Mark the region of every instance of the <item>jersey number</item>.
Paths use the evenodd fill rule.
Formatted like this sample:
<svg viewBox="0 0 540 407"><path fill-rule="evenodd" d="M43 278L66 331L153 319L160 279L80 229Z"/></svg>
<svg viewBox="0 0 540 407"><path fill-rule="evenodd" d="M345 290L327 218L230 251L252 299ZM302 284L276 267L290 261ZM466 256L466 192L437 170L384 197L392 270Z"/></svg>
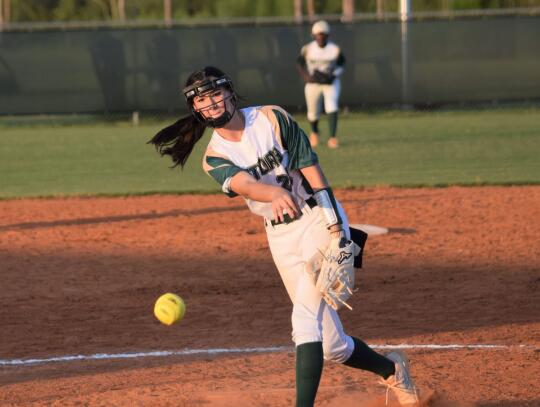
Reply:
<svg viewBox="0 0 540 407"><path fill-rule="evenodd" d="M292 190L292 186L293 182L292 178L288 175L277 175L276 178L277 183L281 185L281 187L291 192Z"/></svg>

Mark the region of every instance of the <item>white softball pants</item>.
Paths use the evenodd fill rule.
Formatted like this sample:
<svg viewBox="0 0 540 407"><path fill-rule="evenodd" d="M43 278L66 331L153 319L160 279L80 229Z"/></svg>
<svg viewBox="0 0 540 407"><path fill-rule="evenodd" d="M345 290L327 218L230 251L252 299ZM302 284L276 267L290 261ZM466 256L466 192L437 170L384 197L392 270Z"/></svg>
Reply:
<svg viewBox="0 0 540 407"><path fill-rule="evenodd" d="M305 96L307 108L307 117L309 121L315 121L319 119L321 112L322 103L324 100L324 109L326 113L333 113L338 111L338 104L341 88L340 79L336 78L332 84L328 84L306 83L304 91L305 91Z"/></svg>
<svg viewBox="0 0 540 407"><path fill-rule="evenodd" d="M270 248L272 255L286 289L293 303L292 320L292 337L296 346L311 342L322 342L325 359L343 363L349 358L354 349L354 343L351 337L346 335L337 312L324 301L321 294L310 277L304 271L304 264L309 259L320 249L326 249L330 240L330 235L325 226L322 214L318 207L311 209L307 204L302 209L303 214L301 218L291 223L273 226L267 222L266 230ZM342 207L338 203L345 230L349 233L348 222Z"/></svg>

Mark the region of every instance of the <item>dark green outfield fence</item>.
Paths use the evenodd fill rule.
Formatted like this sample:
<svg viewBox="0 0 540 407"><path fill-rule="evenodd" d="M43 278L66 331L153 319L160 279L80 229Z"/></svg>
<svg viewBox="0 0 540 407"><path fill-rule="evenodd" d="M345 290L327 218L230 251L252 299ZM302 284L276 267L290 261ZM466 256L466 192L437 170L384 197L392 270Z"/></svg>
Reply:
<svg viewBox="0 0 540 407"><path fill-rule="evenodd" d="M179 92L189 72L209 64L217 65L231 75L239 91L251 104L273 103L288 107L303 107L303 89L295 68L295 62L301 45L310 40L308 25L267 25L205 26L143 29L139 28L25 32L0 32L0 114L20 114L147 111L172 111L184 108ZM405 101L402 89L401 24L397 22L360 22L352 24L332 23L332 39L342 46L347 59L346 71L343 78L342 104L352 108L363 105L411 103L415 104L535 99L540 98L540 17L507 17L452 20L415 21L408 24L409 54L409 89Z"/></svg>

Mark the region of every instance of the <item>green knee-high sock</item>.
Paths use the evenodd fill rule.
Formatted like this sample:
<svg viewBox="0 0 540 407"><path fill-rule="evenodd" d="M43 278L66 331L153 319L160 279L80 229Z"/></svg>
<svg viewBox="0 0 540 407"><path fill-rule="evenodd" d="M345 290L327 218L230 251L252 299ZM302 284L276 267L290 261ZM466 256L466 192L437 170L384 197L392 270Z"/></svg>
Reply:
<svg viewBox="0 0 540 407"><path fill-rule="evenodd" d="M319 132L318 125L318 120L314 120L316 121L311 121L309 122L311 127L311 131L314 133L318 133Z"/></svg>
<svg viewBox="0 0 540 407"><path fill-rule="evenodd" d="M323 355L322 342L313 342L300 345L296 347L296 407L313 407L323 367Z"/></svg>
<svg viewBox="0 0 540 407"><path fill-rule="evenodd" d="M337 126L338 116L338 111L331 113L328 114L329 132L330 137L336 137Z"/></svg>
<svg viewBox="0 0 540 407"><path fill-rule="evenodd" d="M372 350L369 346L359 339L353 337L354 345L354 349L352 354L344 364L351 367L369 371L379 375L386 379L395 373L395 366L393 362L384 356Z"/></svg>

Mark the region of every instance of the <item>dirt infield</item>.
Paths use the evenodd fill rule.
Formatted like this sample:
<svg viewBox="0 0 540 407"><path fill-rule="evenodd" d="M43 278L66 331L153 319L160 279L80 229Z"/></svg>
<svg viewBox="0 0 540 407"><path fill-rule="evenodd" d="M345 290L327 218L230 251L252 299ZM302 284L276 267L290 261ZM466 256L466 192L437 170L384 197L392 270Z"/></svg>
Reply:
<svg viewBox="0 0 540 407"><path fill-rule="evenodd" d="M271 260L261 220L247 212L243 200L214 196L155 196L124 198L80 198L0 201L0 405L207 406L292 406L294 398L294 357L290 335L291 305ZM433 397L430 406L540 406L540 187L456 187L441 189L402 189L384 188L336 191L352 222L388 227L390 233L368 239L358 292L351 301L354 311L341 311L346 331L373 344L493 344L505 347L490 349L408 349L418 386ZM372 374L326 363L317 405L346 407L384 405L384 391ZM270 353L153 357L113 360L72 361L21 365L4 363L17 359L166 350L269 347L286 346L288 350ZM187 305L186 318L179 324L169 328L158 323L152 315L153 302L162 293L171 291L182 295Z"/></svg>

